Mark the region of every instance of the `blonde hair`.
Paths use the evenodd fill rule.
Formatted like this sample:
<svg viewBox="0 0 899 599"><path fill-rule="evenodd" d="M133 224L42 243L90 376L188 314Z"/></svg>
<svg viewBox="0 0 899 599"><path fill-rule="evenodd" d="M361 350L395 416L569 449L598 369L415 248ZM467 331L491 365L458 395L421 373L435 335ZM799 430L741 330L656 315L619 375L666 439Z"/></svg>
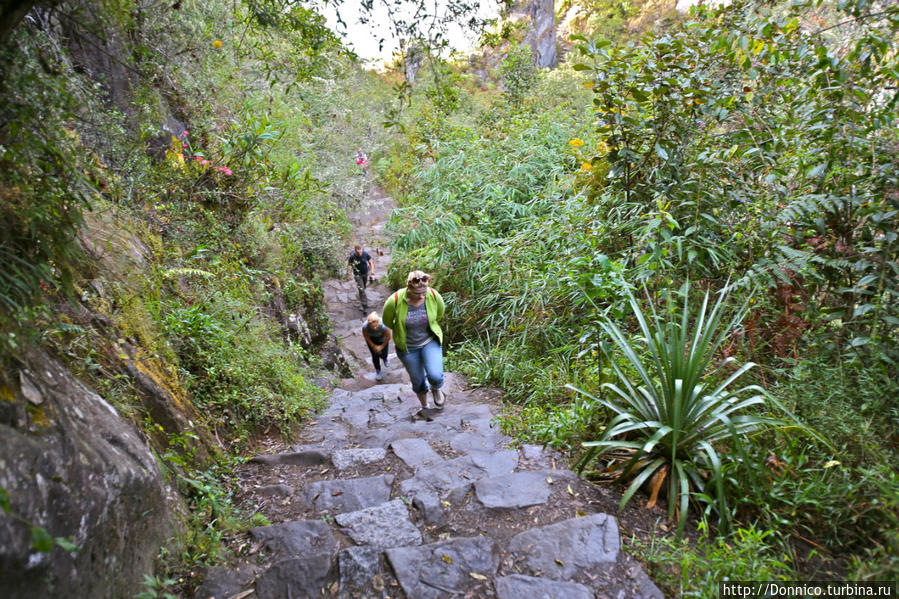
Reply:
<svg viewBox="0 0 899 599"><path fill-rule="evenodd" d="M412 279L418 277L425 277L432 278L428 274L420 270L412 270L407 276L407 287L411 283Z"/></svg>
<svg viewBox="0 0 899 599"><path fill-rule="evenodd" d="M377 312L371 312L367 317L367 321L370 325L375 323L380 324L381 320L381 319Z"/></svg>

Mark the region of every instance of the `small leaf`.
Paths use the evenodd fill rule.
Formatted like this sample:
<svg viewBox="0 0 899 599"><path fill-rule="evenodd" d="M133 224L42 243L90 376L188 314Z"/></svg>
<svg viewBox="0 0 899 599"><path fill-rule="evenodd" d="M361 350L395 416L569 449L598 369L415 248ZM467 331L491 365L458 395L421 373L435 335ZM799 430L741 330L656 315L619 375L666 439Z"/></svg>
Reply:
<svg viewBox="0 0 899 599"><path fill-rule="evenodd" d="M470 575L473 579L484 581L488 580L489 579L485 576L481 574L475 572L471 572Z"/></svg>
<svg viewBox="0 0 899 599"><path fill-rule="evenodd" d="M552 479L553 478L548 476L546 479L547 484L552 485L555 481Z"/></svg>
<svg viewBox="0 0 899 599"><path fill-rule="evenodd" d="M71 542L70 539L63 537L55 537L55 543L65 551L70 553L74 552L79 551L80 547Z"/></svg>
<svg viewBox="0 0 899 599"><path fill-rule="evenodd" d="M663 160L668 160L669 155L668 154L666 150L659 145L659 143L655 143L655 150L658 156Z"/></svg>
<svg viewBox="0 0 899 599"><path fill-rule="evenodd" d="M841 462L836 460L831 460L824 464L823 468L826 469L841 465Z"/></svg>
<svg viewBox="0 0 899 599"><path fill-rule="evenodd" d="M449 556L445 554L442 555L442 559L445 563L450 564L454 563L453 562L452 558Z"/></svg>
<svg viewBox="0 0 899 599"><path fill-rule="evenodd" d="M571 484L567 485L567 490L570 495L574 495L574 491L572 489Z"/></svg>
<svg viewBox="0 0 899 599"><path fill-rule="evenodd" d="M564 563L561 559L557 558L555 558L554 561L559 565L563 567L564 567L565 564Z"/></svg>
<svg viewBox="0 0 899 599"><path fill-rule="evenodd" d="M36 551L43 553L48 553L52 551L54 543L53 539L45 529L41 527L34 526L31 530L32 546Z"/></svg>

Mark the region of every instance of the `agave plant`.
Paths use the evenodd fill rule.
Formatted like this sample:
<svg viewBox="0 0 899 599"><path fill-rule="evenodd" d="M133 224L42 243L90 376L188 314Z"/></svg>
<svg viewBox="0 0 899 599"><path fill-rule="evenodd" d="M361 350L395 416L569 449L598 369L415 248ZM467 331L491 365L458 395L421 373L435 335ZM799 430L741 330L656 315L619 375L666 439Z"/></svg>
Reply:
<svg viewBox="0 0 899 599"><path fill-rule="evenodd" d="M740 387L736 382L755 365L749 362L735 369L732 356L714 365L718 351L740 323L748 308L748 301L734 311L730 319L725 319L729 288L722 291L709 312L709 292L705 293L701 306L691 323L688 285L684 287L679 319L674 301L667 302L670 319L659 315L650 300L650 313L646 315L633 295L628 293L630 304L639 326L639 333L633 340L607 317L599 325L611 341L602 347L617 375L617 383L605 383L602 388L611 392L605 397L596 397L574 388L612 411L614 416L598 440L582 443L588 449L575 466L580 471L610 452L623 457L606 468L630 483L621 500L622 509L640 487L649 482L652 504L664 486L667 490L669 518L678 517L677 535L683 532L691 494L701 494L717 512L720 526L725 527L729 521L722 470L723 455L721 450L730 440L739 439L764 426L783 423L759 414L766 399L782 408L763 388L751 384Z"/></svg>

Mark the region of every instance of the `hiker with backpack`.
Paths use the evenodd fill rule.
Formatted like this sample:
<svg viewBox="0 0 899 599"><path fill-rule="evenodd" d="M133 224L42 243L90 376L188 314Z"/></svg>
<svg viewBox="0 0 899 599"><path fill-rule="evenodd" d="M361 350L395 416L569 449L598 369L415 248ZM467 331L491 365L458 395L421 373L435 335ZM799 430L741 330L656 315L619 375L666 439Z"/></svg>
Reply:
<svg viewBox="0 0 899 599"><path fill-rule="evenodd" d="M423 408L428 408L428 391L432 394L434 406L438 409L445 408L446 396L441 389L444 383L442 347L443 333L439 323L445 313L445 304L441 295L428 285L432 277L419 270L408 273L406 287L390 295L384 305L382 313L383 323L392 330L397 355L410 377L413 389Z"/></svg>
<svg viewBox="0 0 899 599"><path fill-rule="evenodd" d="M368 299L366 293L366 288L368 283L374 281L374 267L371 255L361 247L363 246L357 244L347 260L347 281L351 280L351 276L355 279L360 303L360 308L363 313L368 311Z"/></svg>

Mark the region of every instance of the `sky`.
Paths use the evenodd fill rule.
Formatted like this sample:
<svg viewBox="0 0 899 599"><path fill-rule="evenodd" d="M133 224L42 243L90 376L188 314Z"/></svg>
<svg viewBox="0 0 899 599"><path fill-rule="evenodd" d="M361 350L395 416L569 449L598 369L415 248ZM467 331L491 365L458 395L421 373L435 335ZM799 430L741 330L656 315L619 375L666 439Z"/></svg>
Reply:
<svg viewBox="0 0 899 599"><path fill-rule="evenodd" d="M340 7L340 15L346 25L346 29L337 22L337 11L331 3L318 9L326 18L329 27L344 38L346 44L362 58L371 61L374 67L390 61L393 55L399 48L399 40L393 39L387 11L382 1L375 0L373 18L370 24L359 24L358 17L362 12L360 0L344 0ZM455 26L448 34L451 46L458 50L472 49L479 38L476 33L464 32L461 27ZM479 15L484 18L496 16L498 10L495 2L482 2ZM433 0L437 6L444 6L444 0ZM405 11L406 16L412 14L410 9Z"/></svg>

